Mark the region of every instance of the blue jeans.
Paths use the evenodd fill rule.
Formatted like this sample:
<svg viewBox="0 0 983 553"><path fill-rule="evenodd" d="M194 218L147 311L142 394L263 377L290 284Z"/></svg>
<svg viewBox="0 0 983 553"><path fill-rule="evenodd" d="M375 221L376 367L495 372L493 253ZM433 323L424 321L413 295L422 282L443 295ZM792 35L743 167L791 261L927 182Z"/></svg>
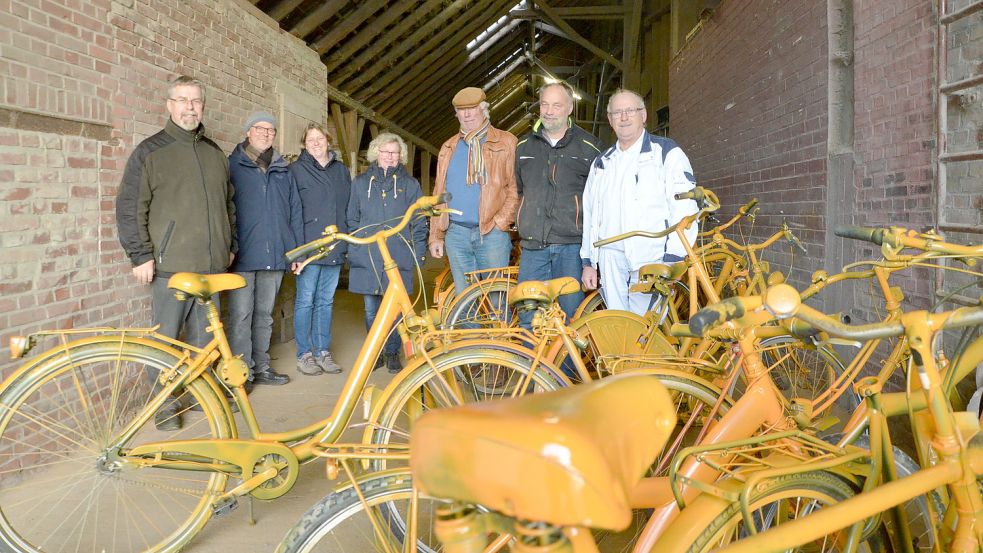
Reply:
<svg viewBox="0 0 983 553"><path fill-rule="evenodd" d="M381 304L383 296L379 295L365 294L363 298L365 310L365 320L366 330L370 329L375 320ZM390 333L388 338L384 344L383 353L388 354L398 354L401 346L401 339L394 326Z"/></svg>
<svg viewBox="0 0 983 553"><path fill-rule="evenodd" d="M511 250L511 242L509 234L493 227L488 233L482 236L478 227L470 227L451 223L444 238L445 248L455 285L456 294L460 294L467 286L465 275L469 272L508 266Z"/></svg>
<svg viewBox="0 0 983 553"><path fill-rule="evenodd" d="M272 314L277 294L285 271L269 270L261 271L236 272L246 280L246 287L230 291L228 296L229 314L228 336L233 355L240 355L250 368L251 375L256 373L270 370L269 350L273 323Z"/></svg>
<svg viewBox="0 0 983 553"><path fill-rule="evenodd" d="M309 352L316 355L329 351L332 338L333 305L342 265L324 265L310 264L296 278L296 294L294 320L294 331L298 358Z"/></svg>
<svg viewBox="0 0 983 553"><path fill-rule="evenodd" d="M580 244L552 244L540 249L522 248L519 265L518 282L533 280L546 280L568 276L574 278L579 282L582 275L582 262L580 256ZM584 293L579 291L559 297L559 304L566 315L568 323L572 319L577 308L584 299ZM523 326L527 326L532 317L531 313L524 313L521 318Z"/></svg>

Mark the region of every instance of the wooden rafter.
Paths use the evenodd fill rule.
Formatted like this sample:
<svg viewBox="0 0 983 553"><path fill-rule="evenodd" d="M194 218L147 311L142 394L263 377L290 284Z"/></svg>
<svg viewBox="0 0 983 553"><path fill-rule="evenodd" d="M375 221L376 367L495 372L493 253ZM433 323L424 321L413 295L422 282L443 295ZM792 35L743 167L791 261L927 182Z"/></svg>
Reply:
<svg viewBox="0 0 983 553"><path fill-rule="evenodd" d="M641 26L642 0L630 0L629 10L624 14L623 25L623 57L625 86L633 89L637 88L641 79L640 72L640 55L639 44L642 30Z"/></svg>
<svg viewBox="0 0 983 553"><path fill-rule="evenodd" d="M446 26L424 42L412 45L409 53L398 63L404 67L416 66L423 67L433 67L433 63L444 55L457 49L460 42L466 44L491 23L495 21L508 6L512 0L492 0L491 5L473 9L464 15L480 11L481 15L460 26ZM379 76L383 68L381 63L348 84L348 89L367 101L377 92L384 89L390 83L404 74L400 71L391 71ZM369 82L368 86L361 87ZM463 21L468 17L462 17Z"/></svg>
<svg viewBox="0 0 983 553"><path fill-rule="evenodd" d="M433 10L443 0L429 0L421 6L416 7L417 0L401 0L387 9L354 36L344 41L339 48L323 59L330 75L339 65L348 61L372 40L383 33L393 22L402 17L400 26L411 25L419 18ZM319 54L324 55L326 51L318 49ZM418 16L416 10L420 11ZM406 15L412 9L414 10Z"/></svg>
<svg viewBox="0 0 983 553"><path fill-rule="evenodd" d="M432 121L435 115L442 113L449 113L450 108L449 103L454 93L463 86L483 86L487 80L488 71L494 68L493 63L467 63L464 59L455 64L448 60L442 60L434 66L439 68L406 90L412 97L429 98L434 100L421 102L415 109L404 109L396 116L412 125L416 125L419 121ZM502 43L492 51L489 58L493 60L500 59L504 53L514 50L517 43L521 43L521 37ZM384 103L392 109L396 109L396 103L391 99Z"/></svg>
<svg viewBox="0 0 983 553"><path fill-rule="evenodd" d="M305 0L284 0L279 2L268 11L269 16L275 20L281 21ZM254 0L253 3L257 3L258 0Z"/></svg>
<svg viewBox="0 0 983 553"><path fill-rule="evenodd" d="M313 42L312 46L320 55L332 48L336 44L343 39L357 27L376 12L386 5L386 0L368 0L362 2L357 9L345 16L342 24L334 26L328 33L323 36L318 38Z"/></svg>
<svg viewBox="0 0 983 553"><path fill-rule="evenodd" d="M336 74L337 82L347 84L350 76L370 65L371 76L373 77L381 71L390 67L398 57L421 41L436 28L440 28L450 19L457 16L468 4L468 0L455 0L452 4L444 8L425 24L413 31L408 37L400 38L398 42L380 41L354 59L345 63L343 68ZM379 59L369 63L377 54L387 49L386 53ZM408 30L407 22L403 22L400 27ZM353 90L359 84L351 84L348 90ZM358 81L362 83L371 77ZM401 35L394 33L394 38ZM364 71L359 77L365 75Z"/></svg>
<svg viewBox="0 0 983 553"><path fill-rule="evenodd" d="M335 87L329 85L327 86L329 98L339 103L343 104L356 111L368 119L401 135L403 138L416 144L422 148L436 154L438 150L434 145L427 141L422 139L389 119L379 114Z"/></svg>
<svg viewBox="0 0 983 553"><path fill-rule="evenodd" d="M446 92L455 93L454 87L473 86L481 87L484 83L481 77L489 71L491 63L484 61L469 61L458 51L454 51L449 49L447 53L431 65L434 69L407 83L403 90L410 94L418 94L422 97L435 97L434 93ZM515 37L508 41L500 43L487 55L488 59L498 60L521 44L521 37ZM389 113L391 109L396 109L399 102L398 97L391 97L381 101L378 105L380 110ZM420 109L415 106L410 113L419 113Z"/></svg>
<svg viewBox="0 0 983 553"><path fill-rule="evenodd" d="M290 33L302 39L320 25L337 13L340 8L347 4L348 0L325 0L325 2L305 16L289 30Z"/></svg>
<svg viewBox="0 0 983 553"><path fill-rule="evenodd" d="M624 67L621 61L616 58L606 51L595 45L582 36L559 16L555 10L544 0L535 0L536 4L550 22L568 35L576 43L615 66L624 71Z"/></svg>

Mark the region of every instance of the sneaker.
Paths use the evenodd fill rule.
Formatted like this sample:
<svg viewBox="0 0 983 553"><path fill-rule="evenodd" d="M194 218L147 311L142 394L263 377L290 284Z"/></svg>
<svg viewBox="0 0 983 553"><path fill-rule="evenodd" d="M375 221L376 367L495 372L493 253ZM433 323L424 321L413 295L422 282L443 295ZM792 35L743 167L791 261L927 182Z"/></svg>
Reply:
<svg viewBox="0 0 983 553"><path fill-rule="evenodd" d="M390 374L394 374L399 373L402 367L401 365L399 353L385 353L385 363L387 367Z"/></svg>
<svg viewBox="0 0 983 553"><path fill-rule="evenodd" d="M332 355L329 351L325 351L316 356L316 363L324 373L331 374L338 374L344 371L337 363L333 359Z"/></svg>
<svg viewBox="0 0 983 553"><path fill-rule="evenodd" d="M179 412L179 403L173 399L168 399L157 412L154 419L155 425L158 430L170 432L180 430L182 426L181 416Z"/></svg>
<svg viewBox="0 0 983 553"><path fill-rule="evenodd" d="M271 369L267 369L263 371L254 373L252 381L254 385L284 385L290 381L290 377L286 375L278 373Z"/></svg>
<svg viewBox="0 0 983 553"><path fill-rule="evenodd" d="M312 376L322 374L322 368L310 352L305 352L301 357L297 359L297 370L302 374Z"/></svg>

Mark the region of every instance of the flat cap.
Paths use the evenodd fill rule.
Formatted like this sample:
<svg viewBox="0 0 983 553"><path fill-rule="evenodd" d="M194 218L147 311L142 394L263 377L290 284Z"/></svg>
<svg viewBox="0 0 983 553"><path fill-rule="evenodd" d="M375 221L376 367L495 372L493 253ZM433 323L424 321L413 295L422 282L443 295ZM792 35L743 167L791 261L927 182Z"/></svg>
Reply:
<svg viewBox="0 0 983 553"><path fill-rule="evenodd" d="M250 128L260 122L266 122L270 124L275 128L277 127L277 123L275 117L267 111L256 111L249 115L244 124L244 131L248 132Z"/></svg>
<svg viewBox="0 0 983 553"><path fill-rule="evenodd" d="M455 108L468 108L477 106L486 99L485 93L482 89L475 87L468 87L460 90L453 98L452 103Z"/></svg>

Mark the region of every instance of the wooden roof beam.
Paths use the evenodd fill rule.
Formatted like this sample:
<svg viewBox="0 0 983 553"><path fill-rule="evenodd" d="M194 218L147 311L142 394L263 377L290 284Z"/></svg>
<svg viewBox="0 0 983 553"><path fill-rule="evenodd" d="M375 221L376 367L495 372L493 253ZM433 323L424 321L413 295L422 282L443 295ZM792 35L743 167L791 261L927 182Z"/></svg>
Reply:
<svg viewBox="0 0 983 553"><path fill-rule="evenodd" d="M344 38L362 23L380 9L386 5L386 0L363 0L357 9L343 17L342 23L333 27L330 32L319 38L314 41L311 46L320 54L324 53Z"/></svg>
<svg viewBox="0 0 983 553"><path fill-rule="evenodd" d="M547 20L569 36L571 40L601 58L606 60L613 65L624 71L624 67L621 61L616 58L606 51L595 45L582 36L559 16L555 10L544 0L535 0L536 5L541 9Z"/></svg>
<svg viewBox="0 0 983 553"><path fill-rule="evenodd" d="M348 90L353 90L360 84L375 76L378 72L391 66L396 60L401 55L431 34L434 30L442 27L447 20L457 15L468 6L468 0L455 0L452 4L443 9L425 24L414 30L410 36L393 42L387 41L380 41L371 48L362 53L353 60L349 60L343 63L341 68L337 73L336 78L339 83L346 82L350 76L370 65L371 76L361 79L367 72L363 72L353 82L352 87ZM368 64L380 51L389 48L382 57ZM399 28L408 28L408 22L404 21ZM394 38L401 35L394 33Z"/></svg>
<svg viewBox="0 0 983 553"><path fill-rule="evenodd" d="M326 0L319 7L311 11L289 30L290 33L302 39L314 30L320 25L336 14L340 8L347 4L348 0Z"/></svg>
<svg viewBox="0 0 983 553"><path fill-rule="evenodd" d="M453 52L468 42L484 29L501 16L500 11L507 9L512 0L494 0L492 4L464 12L464 14L476 12L481 14L462 26L445 26L423 44L415 44L405 58L399 60L398 64L406 68L418 65L428 68L433 66L433 62L449 52ZM381 62L351 82L347 88L367 100L401 75L402 71L391 71L381 76L377 75L388 65ZM372 83L362 88L361 84Z"/></svg>
<svg viewBox="0 0 983 553"><path fill-rule="evenodd" d="M637 88L641 80L640 61L641 55L639 44L641 35L642 11L642 0L629 0L630 5L624 15L623 26L623 57L624 70L623 74L626 87L633 89Z"/></svg>
<svg viewBox="0 0 983 553"><path fill-rule="evenodd" d="M344 41L339 48L325 58L323 57L328 51L318 50L328 70L329 75L341 64L348 62L356 53L361 51L370 41L383 33L389 25L399 18L404 19L393 33L399 32L431 12L437 6L444 0L429 0L420 7L416 7L417 0L400 0L398 3L387 9L353 37Z"/></svg>
<svg viewBox="0 0 983 553"><path fill-rule="evenodd" d="M329 98L354 110L366 118L401 135L405 139L416 144L422 148L434 154L438 154L438 150L434 145L412 133L354 99L340 90L330 85L326 85Z"/></svg>
<svg viewBox="0 0 983 553"><path fill-rule="evenodd" d="M305 0L284 0L279 2L268 11L270 17L278 22L282 20ZM258 0L252 0L254 4L258 3Z"/></svg>

